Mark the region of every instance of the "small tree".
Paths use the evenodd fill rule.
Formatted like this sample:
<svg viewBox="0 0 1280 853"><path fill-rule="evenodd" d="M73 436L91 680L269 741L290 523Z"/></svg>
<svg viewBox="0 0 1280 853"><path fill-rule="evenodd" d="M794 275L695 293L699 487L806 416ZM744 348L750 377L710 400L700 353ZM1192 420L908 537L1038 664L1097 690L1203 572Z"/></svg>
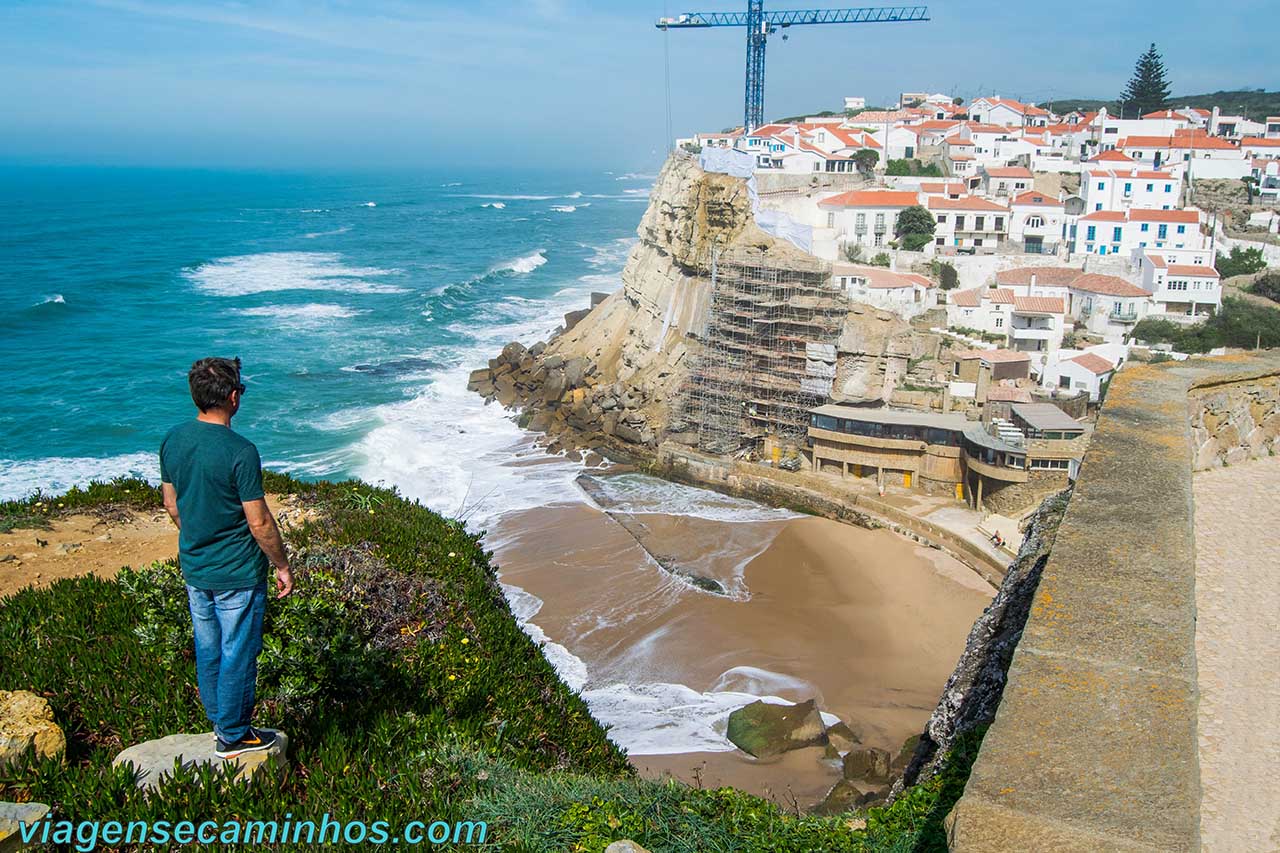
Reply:
<svg viewBox="0 0 1280 853"><path fill-rule="evenodd" d="M886 252L879 252L868 261L871 266L884 267L891 267L891 258Z"/></svg>
<svg viewBox="0 0 1280 853"><path fill-rule="evenodd" d="M954 265L949 262L941 262L938 266L938 276L941 289L947 291L954 289L958 286L958 273Z"/></svg>
<svg viewBox="0 0 1280 853"><path fill-rule="evenodd" d="M918 251L932 240L936 227L936 222L927 209L919 205L914 205L904 209L898 216L895 227L895 235L900 238L902 247L910 251Z"/></svg>
<svg viewBox="0 0 1280 853"><path fill-rule="evenodd" d="M853 155L853 160L859 172L865 175L869 175L879 161L879 153L870 149L861 149Z"/></svg>
<svg viewBox="0 0 1280 853"><path fill-rule="evenodd" d="M1132 105L1137 109L1136 118L1150 112L1165 109L1170 93L1170 85L1161 56L1153 42L1149 48L1137 61L1134 73L1121 95L1121 101L1125 106Z"/></svg>
<svg viewBox="0 0 1280 853"><path fill-rule="evenodd" d="M852 263L860 263L863 259L863 249L861 245L857 243L846 243L844 251L847 260Z"/></svg>
<svg viewBox="0 0 1280 853"><path fill-rule="evenodd" d="M1228 255L1218 254L1216 258L1215 267L1222 278L1255 273L1266 268L1266 262L1261 248L1243 248L1238 246L1231 249Z"/></svg>
<svg viewBox="0 0 1280 853"><path fill-rule="evenodd" d="M1280 270L1273 270L1257 278L1250 288L1251 293L1262 296L1280 304Z"/></svg>

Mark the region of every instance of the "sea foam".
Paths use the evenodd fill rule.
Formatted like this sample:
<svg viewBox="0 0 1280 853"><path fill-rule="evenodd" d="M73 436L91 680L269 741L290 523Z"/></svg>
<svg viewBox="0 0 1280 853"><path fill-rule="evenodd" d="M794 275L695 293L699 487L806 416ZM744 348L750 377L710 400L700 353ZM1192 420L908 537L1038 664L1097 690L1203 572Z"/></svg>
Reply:
<svg viewBox="0 0 1280 853"><path fill-rule="evenodd" d="M399 270L371 267L347 266L338 253L306 252L269 252L257 254L224 257L184 271L184 276L202 291L218 296L240 296L265 292L292 290L325 290L369 294L387 294L404 293L406 289L375 280L397 275Z"/></svg>
<svg viewBox="0 0 1280 853"><path fill-rule="evenodd" d="M49 494L59 494L75 486L83 487L94 481L103 481L125 476L138 477L154 483L159 480L158 454L151 452L136 452L108 457L51 457L23 460L0 459L0 500L22 499L38 489Z"/></svg>

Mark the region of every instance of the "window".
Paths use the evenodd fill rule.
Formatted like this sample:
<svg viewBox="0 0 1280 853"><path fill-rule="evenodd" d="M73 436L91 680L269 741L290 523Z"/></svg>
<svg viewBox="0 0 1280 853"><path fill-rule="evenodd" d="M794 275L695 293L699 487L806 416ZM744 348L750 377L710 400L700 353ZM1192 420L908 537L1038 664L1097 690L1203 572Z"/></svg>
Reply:
<svg viewBox="0 0 1280 853"><path fill-rule="evenodd" d="M957 215L955 222L955 231L959 232L965 229L965 215Z"/></svg>
<svg viewBox="0 0 1280 853"><path fill-rule="evenodd" d="M883 232L885 228L885 213L877 213L875 216L875 227L878 232Z"/></svg>
<svg viewBox="0 0 1280 853"><path fill-rule="evenodd" d="M937 214L936 220L938 224L945 224L947 221L947 214Z"/></svg>
<svg viewBox="0 0 1280 853"><path fill-rule="evenodd" d="M1059 379L1059 388L1070 389L1070 381L1071 381L1069 376L1061 376Z"/></svg>
<svg viewBox="0 0 1280 853"><path fill-rule="evenodd" d="M1162 240L1167 237L1167 224L1160 224L1158 227L1158 231L1157 238Z"/></svg>
<svg viewBox="0 0 1280 853"><path fill-rule="evenodd" d="M1002 216L997 216L995 219L995 223L994 230L999 231L1003 230L1004 225L1003 224L1004 221Z"/></svg>
<svg viewBox="0 0 1280 853"><path fill-rule="evenodd" d="M1004 319L1001 315L994 318L994 328L1002 328L1004 323Z"/></svg>
<svg viewBox="0 0 1280 853"><path fill-rule="evenodd" d="M1124 195L1129 196L1132 192L1132 185L1129 181L1124 184Z"/></svg>
<svg viewBox="0 0 1280 853"><path fill-rule="evenodd" d="M1095 206L1095 211L1099 211L1103 208L1101 203L1097 203Z"/></svg>
<svg viewBox="0 0 1280 853"><path fill-rule="evenodd" d="M827 227L830 228L834 227L835 223L835 212L828 212L827 219Z"/></svg>
<svg viewBox="0 0 1280 853"><path fill-rule="evenodd" d="M1146 192L1151 193L1149 192L1153 192L1154 186L1152 183L1148 183L1145 188Z"/></svg>
<svg viewBox="0 0 1280 853"><path fill-rule="evenodd" d="M866 214L861 212L856 214L855 223L856 228L860 231L864 231L866 226Z"/></svg>
<svg viewBox="0 0 1280 853"><path fill-rule="evenodd" d="M1172 192L1172 185L1167 183L1164 187L1164 193L1168 193Z"/></svg>
<svg viewBox="0 0 1280 853"><path fill-rule="evenodd" d="M981 231L985 230L985 216L975 216L975 231Z"/></svg>
<svg viewBox="0 0 1280 853"><path fill-rule="evenodd" d="M1087 229L1086 236L1086 240L1091 242L1095 240L1096 236L1096 226L1089 225Z"/></svg>
<svg viewBox="0 0 1280 853"><path fill-rule="evenodd" d="M1140 231L1145 233L1149 231L1149 223L1143 222L1140 227Z"/></svg>
<svg viewBox="0 0 1280 853"><path fill-rule="evenodd" d="M1105 189L1105 183L1100 181L1097 186L1097 190L1101 190Z"/></svg>
<svg viewBox="0 0 1280 853"><path fill-rule="evenodd" d="M1122 227L1118 226L1113 228L1113 242L1120 242L1122 238Z"/></svg>
<svg viewBox="0 0 1280 853"><path fill-rule="evenodd" d="M1041 227L1045 224L1041 216L1030 216L1025 223L1026 227L1035 228Z"/></svg>
<svg viewBox="0 0 1280 853"><path fill-rule="evenodd" d="M1176 230L1178 234L1185 234L1186 228L1185 230L1185 225L1178 225Z"/></svg>

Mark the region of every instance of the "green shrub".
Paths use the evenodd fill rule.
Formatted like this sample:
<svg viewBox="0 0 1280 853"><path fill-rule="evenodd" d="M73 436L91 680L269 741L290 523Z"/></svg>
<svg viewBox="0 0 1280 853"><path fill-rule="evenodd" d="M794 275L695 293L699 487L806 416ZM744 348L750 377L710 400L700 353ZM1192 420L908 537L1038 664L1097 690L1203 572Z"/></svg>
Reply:
<svg viewBox="0 0 1280 853"><path fill-rule="evenodd" d="M1273 270L1257 278L1249 288L1250 292L1276 302L1280 303L1280 270Z"/></svg>
<svg viewBox="0 0 1280 853"><path fill-rule="evenodd" d="M1266 263L1261 248L1243 248L1238 246L1231 249L1228 255L1217 253L1215 267L1222 278L1229 278L1236 275L1251 274L1265 269Z"/></svg>
<svg viewBox="0 0 1280 853"><path fill-rule="evenodd" d="M1137 322L1131 334L1133 339L1157 343L1169 343L1179 352L1202 353L1218 347L1228 347L1251 349L1259 345L1264 348L1280 347L1280 310L1235 298L1226 297L1217 313L1200 323L1183 325L1161 318L1150 318Z"/></svg>
<svg viewBox="0 0 1280 853"><path fill-rule="evenodd" d="M73 513L89 511L107 517L129 510L140 511L159 509L162 505L162 496L159 488L137 478L118 478L108 481L94 481L84 488L76 487L60 495L54 496L38 491L23 499L0 502L0 532L6 532L19 527L47 527L50 520Z"/></svg>
<svg viewBox="0 0 1280 853"><path fill-rule="evenodd" d="M892 262L890 256L884 252L879 252L870 259L869 263L871 266L884 267L890 267Z"/></svg>

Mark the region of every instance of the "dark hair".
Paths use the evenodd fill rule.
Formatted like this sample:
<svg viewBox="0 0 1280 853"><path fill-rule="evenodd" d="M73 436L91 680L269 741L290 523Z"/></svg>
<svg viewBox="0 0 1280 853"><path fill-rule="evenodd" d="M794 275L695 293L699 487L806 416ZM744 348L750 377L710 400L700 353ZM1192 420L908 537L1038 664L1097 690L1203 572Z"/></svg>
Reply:
<svg viewBox="0 0 1280 853"><path fill-rule="evenodd" d="M192 365L188 377L192 400L202 412L223 407L232 393L236 391L244 392L244 386L240 381L241 363L239 356L233 359L213 357L198 360Z"/></svg>

